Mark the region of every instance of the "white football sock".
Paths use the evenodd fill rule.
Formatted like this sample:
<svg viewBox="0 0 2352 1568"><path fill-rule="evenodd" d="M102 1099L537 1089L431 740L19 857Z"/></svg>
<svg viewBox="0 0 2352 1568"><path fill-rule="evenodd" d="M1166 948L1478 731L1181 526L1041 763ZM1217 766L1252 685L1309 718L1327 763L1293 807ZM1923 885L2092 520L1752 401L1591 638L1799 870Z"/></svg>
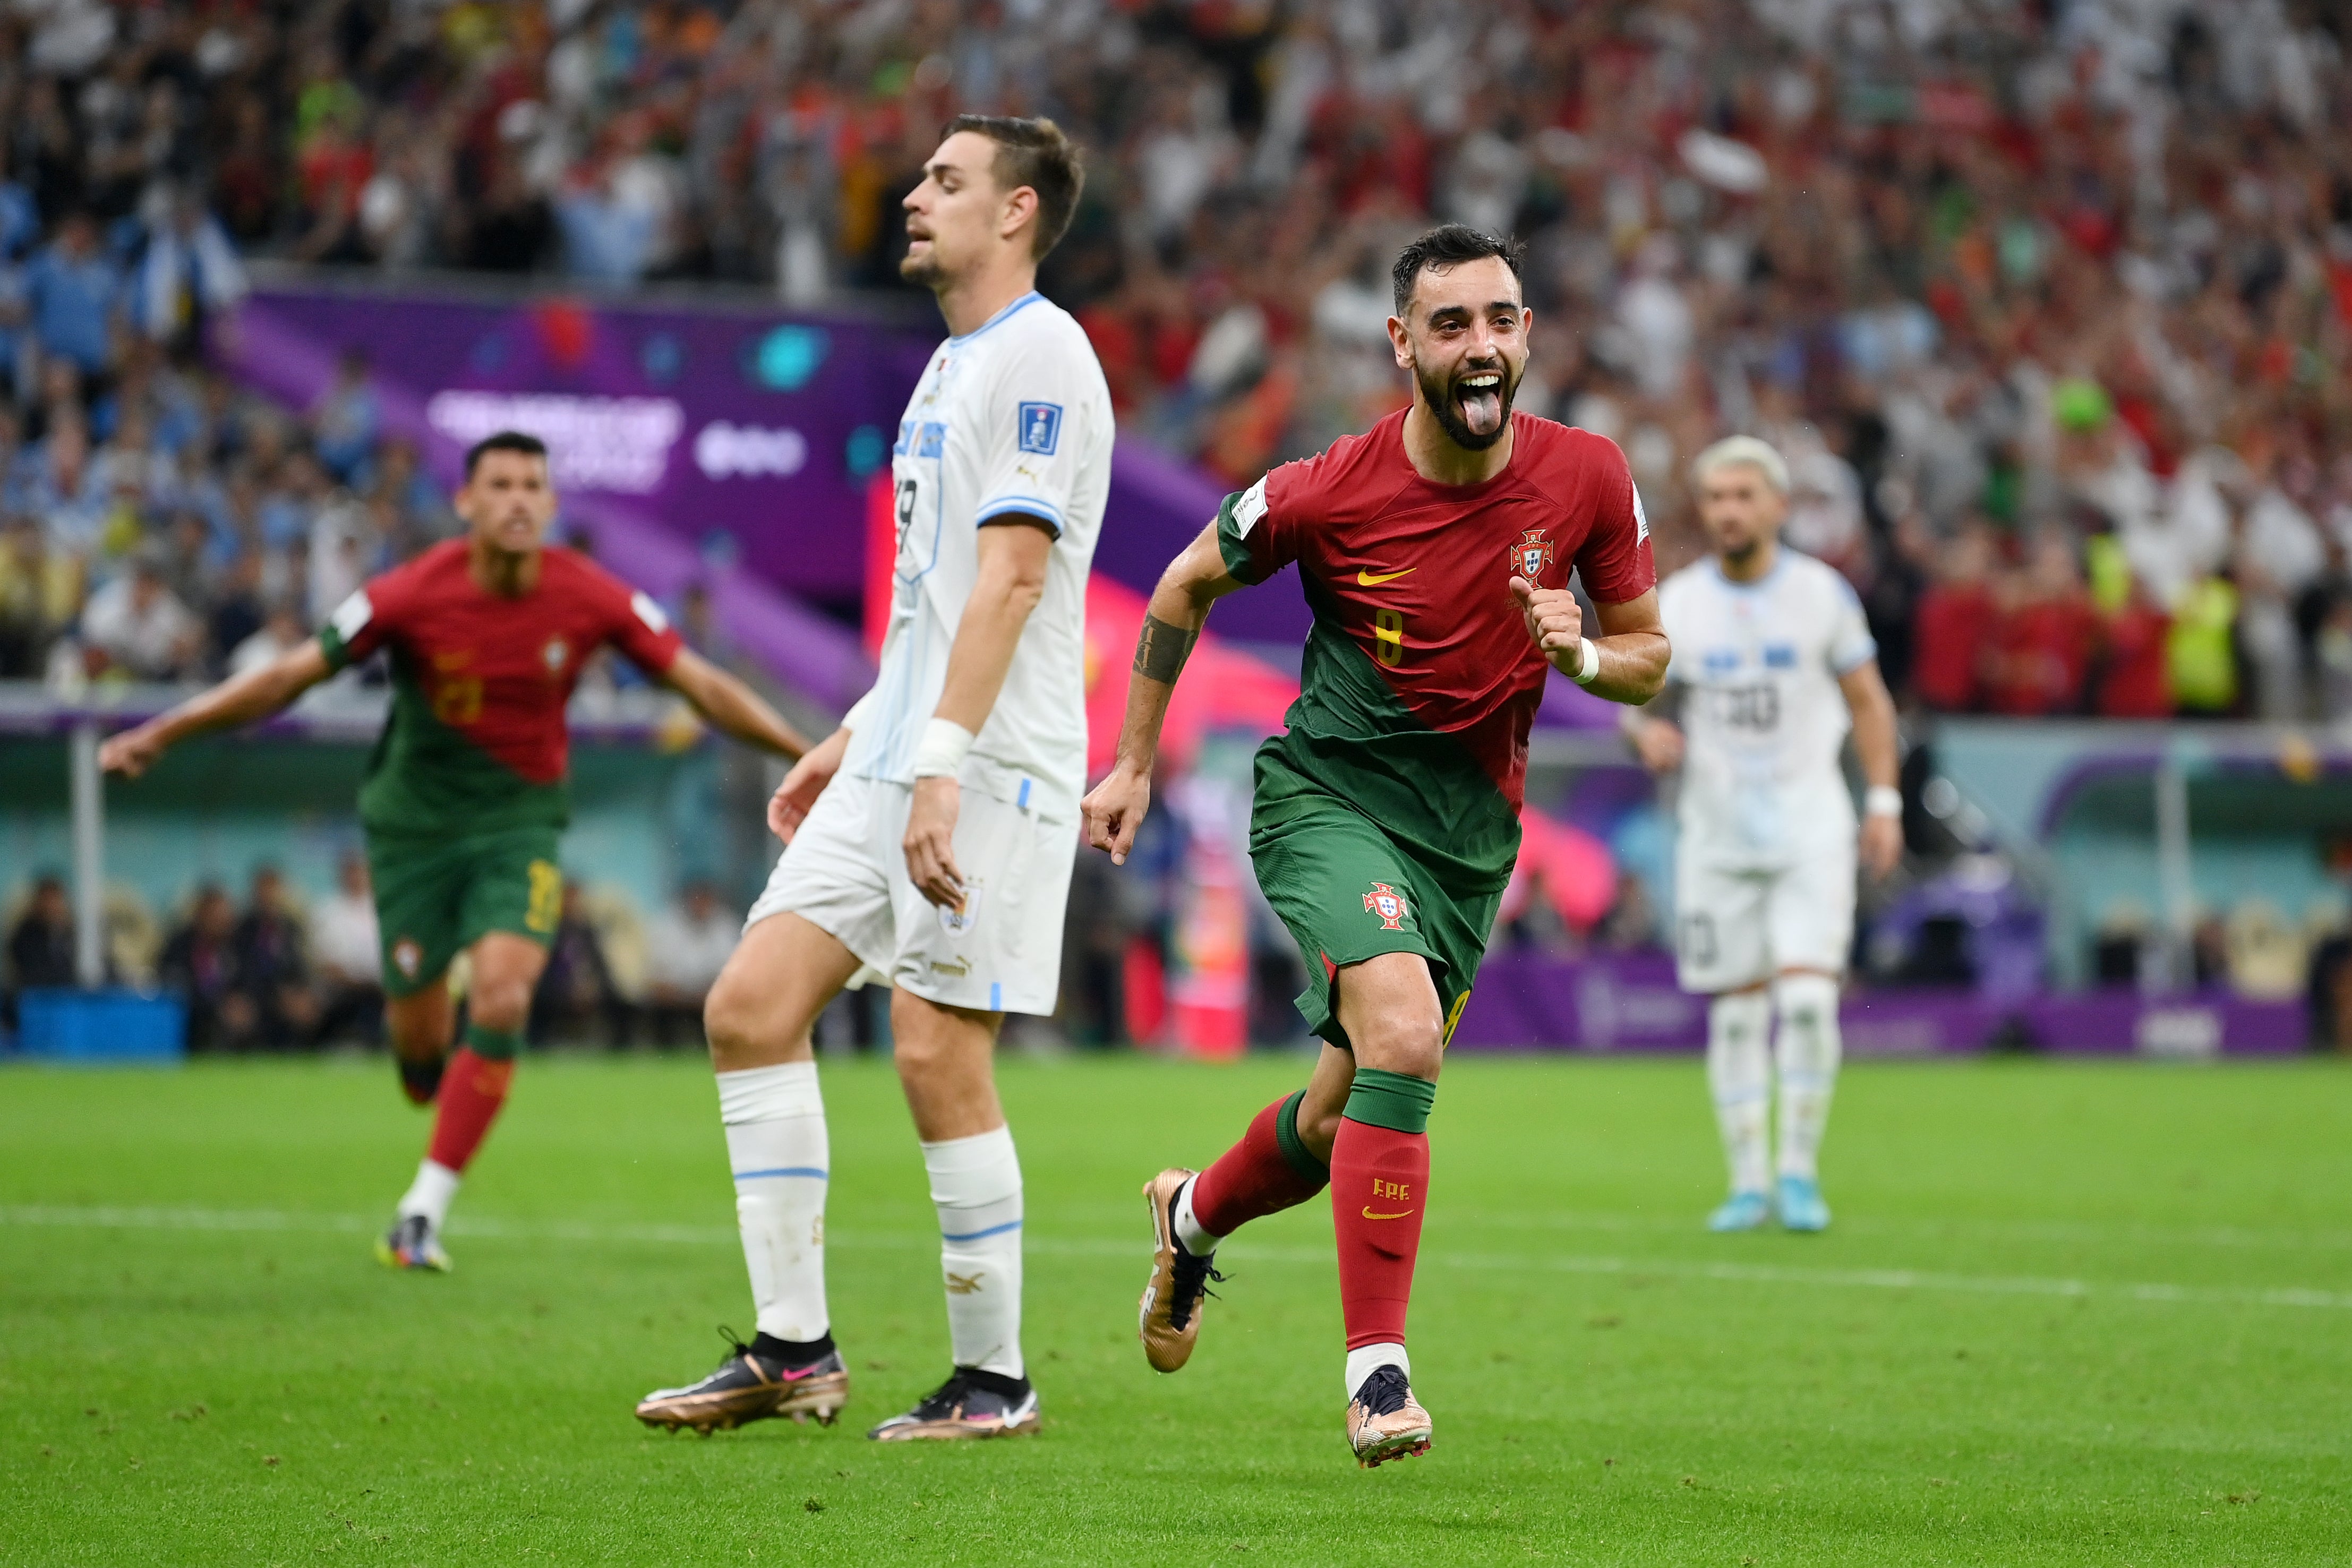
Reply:
<svg viewBox="0 0 2352 1568"><path fill-rule="evenodd" d="M1348 1352L1344 1375L1345 1393L1352 1402L1365 1380L1381 1366L1394 1365L1403 1372L1409 1383L1411 1376L1409 1357L1403 1343L1383 1343L1366 1345Z"/></svg>
<svg viewBox="0 0 2352 1568"><path fill-rule="evenodd" d="M921 1145L942 1235L941 1258L953 1363L1019 1379L1025 1375L1020 1342L1024 1207L1022 1174L1008 1126L987 1133Z"/></svg>
<svg viewBox="0 0 2352 1568"><path fill-rule="evenodd" d="M1173 1206L1172 1229L1187 1253L1195 1258L1206 1258L1212 1255L1223 1238L1207 1231L1199 1222L1192 1207L1193 1191L1199 1178L1195 1176L1183 1182Z"/></svg>
<svg viewBox="0 0 2352 1568"><path fill-rule="evenodd" d="M1780 1113L1778 1169L1780 1175L1814 1178L1817 1171L1817 1153L1823 1135L1842 1054L1838 982L1826 975L1805 973L1781 977L1772 988L1778 1017L1776 1049Z"/></svg>
<svg viewBox="0 0 2352 1568"><path fill-rule="evenodd" d="M463 1179L459 1173L428 1158L422 1161L411 1186L400 1200L395 1213L402 1218L418 1215L425 1216L436 1233L444 1228L449 1206Z"/></svg>
<svg viewBox="0 0 2352 1568"><path fill-rule="evenodd" d="M736 1193L740 1232L755 1303L757 1329L775 1338L802 1343L821 1339L830 1329L824 1282L824 1214L829 1180L829 1138L814 1061L803 1061L717 1074L720 1107Z"/></svg>
<svg viewBox="0 0 2352 1568"><path fill-rule="evenodd" d="M1761 1193L1767 1186L1769 1163L1768 1124L1770 1096L1768 1038L1771 1017L1770 999L1762 990L1720 994L1711 1000L1708 1012L1707 1075L1733 1192Z"/></svg>

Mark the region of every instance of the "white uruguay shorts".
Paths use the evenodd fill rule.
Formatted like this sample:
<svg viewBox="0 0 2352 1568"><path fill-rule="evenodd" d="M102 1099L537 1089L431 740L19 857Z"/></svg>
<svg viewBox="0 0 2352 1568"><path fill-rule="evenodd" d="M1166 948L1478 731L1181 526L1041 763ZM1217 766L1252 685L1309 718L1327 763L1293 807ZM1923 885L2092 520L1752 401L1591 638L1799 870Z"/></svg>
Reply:
<svg viewBox="0 0 2352 1568"><path fill-rule="evenodd" d="M1803 968L1842 976L1847 966L1853 932L1856 864L1854 845L1849 840L1842 849L1808 855L1785 868L1758 869L1681 855L1676 869L1676 951L1679 985L1686 991L1710 994L1743 988L1767 980L1786 968Z"/></svg>
<svg viewBox="0 0 2352 1568"><path fill-rule="evenodd" d="M951 847L968 893L961 915L929 904L909 880L902 845L913 793L909 786L845 775L835 775L787 846L744 928L787 910L800 915L841 941L874 975L936 1003L971 1009L1049 1015L1056 1006L1065 915L1077 839L1075 824L1047 820L964 784Z"/></svg>

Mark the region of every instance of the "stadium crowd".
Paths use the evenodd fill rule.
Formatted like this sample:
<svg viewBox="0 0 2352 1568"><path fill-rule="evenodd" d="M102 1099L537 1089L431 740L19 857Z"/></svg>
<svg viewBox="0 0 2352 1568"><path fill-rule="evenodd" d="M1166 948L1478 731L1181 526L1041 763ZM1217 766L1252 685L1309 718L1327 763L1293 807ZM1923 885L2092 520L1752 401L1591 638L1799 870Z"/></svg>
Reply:
<svg viewBox="0 0 2352 1568"><path fill-rule="evenodd" d="M1498 0L1469 28L1460 8L1412 0L814 0L241 5L48 0L0 16L6 164L0 185L0 348L17 408L6 438L11 673L24 668L24 602L77 611L61 551L125 580L87 612L132 668L176 670L201 634L153 606L166 591L202 622L188 580L194 547L265 605L294 593L285 569L297 516L349 515L339 538L418 527L410 465L383 468L354 429L322 425L311 448L222 446L216 390L167 362L243 285L239 252L382 268L461 267L617 283L681 277L759 282L797 303L895 283L896 204L944 116L965 107L1053 113L1096 150L1087 201L1048 287L1083 312L1128 421L1237 480L1360 424L1399 397L1383 336L1382 261L1399 234L1441 215L1527 238L1540 352L1520 403L1607 432L1628 449L1670 565L1696 549L1680 475L1699 444L1734 427L1770 435L1796 459L1795 541L1843 568L1864 592L1897 685L1932 708L2012 713L2352 717L2352 447L2347 444L2352 208L2344 13L2312 0L1676 0L1611 5ZM341 553L312 544L306 571L340 580Z"/></svg>

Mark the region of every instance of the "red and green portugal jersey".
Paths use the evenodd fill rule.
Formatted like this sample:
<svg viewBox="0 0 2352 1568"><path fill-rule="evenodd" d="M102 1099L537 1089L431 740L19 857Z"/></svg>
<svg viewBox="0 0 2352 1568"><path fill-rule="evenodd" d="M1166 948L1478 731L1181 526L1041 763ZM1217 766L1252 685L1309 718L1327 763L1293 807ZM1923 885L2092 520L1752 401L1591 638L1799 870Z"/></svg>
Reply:
<svg viewBox="0 0 2352 1568"><path fill-rule="evenodd" d="M394 698L387 723L372 757L360 797L362 821L372 832L446 838L524 826L562 826L568 818L566 705L587 658L607 642L652 675L666 673L682 645L658 606L585 558L558 547L544 550L538 583L519 599L494 595L470 575L467 542L461 539L438 544L415 559L368 582L336 610L319 636L329 664L338 670L389 647Z"/></svg>
<svg viewBox="0 0 2352 1568"><path fill-rule="evenodd" d="M1640 598L1656 581L1648 531L1624 457L1611 440L1524 413L1513 414L1513 455L1504 473L1473 486L1435 486L1418 476L1403 449L1402 410L1310 459L1280 466L1220 507L1217 536L1228 571L1253 585L1296 561L1314 618L1302 661L1301 693L1261 761L1259 810L1265 810L1269 762L1304 784L1348 801L1465 891L1504 886L1517 856L1528 736L1550 666L1530 639L1507 582L1514 574L1558 589L1577 570L1591 599L1611 604Z"/></svg>

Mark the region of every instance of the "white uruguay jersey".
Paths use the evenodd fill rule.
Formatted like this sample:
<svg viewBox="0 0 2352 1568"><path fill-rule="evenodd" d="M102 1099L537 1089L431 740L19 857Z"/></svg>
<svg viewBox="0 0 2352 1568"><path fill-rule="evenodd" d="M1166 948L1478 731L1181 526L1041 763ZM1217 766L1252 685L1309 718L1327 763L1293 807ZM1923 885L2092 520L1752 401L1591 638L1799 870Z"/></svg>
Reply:
<svg viewBox="0 0 2352 1568"><path fill-rule="evenodd" d="M1085 589L1107 502L1115 422L1106 382L1085 332L1068 313L1031 291L976 329L939 346L911 397L893 449L898 537L892 610L876 685L844 721L855 732L844 766L853 776L911 784L915 751L943 689L950 646L977 578L979 528L1014 513L1040 518L1055 529L1042 600L1026 622L1002 690L964 768L961 781L1045 817L1072 821L1084 783L1087 747L1084 654Z"/></svg>
<svg viewBox="0 0 2352 1568"><path fill-rule="evenodd" d="M1687 687L1682 720L1686 740L1679 807L1683 854L1730 866L1774 869L1841 843L1849 850L1857 824L1840 756L1852 718L1838 680L1874 657L1876 649L1854 591L1833 568L1782 545L1773 569L1759 581L1744 584L1728 580L1711 557L1675 573L1660 590L1661 618L1672 649L1668 678Z"/></svg>

